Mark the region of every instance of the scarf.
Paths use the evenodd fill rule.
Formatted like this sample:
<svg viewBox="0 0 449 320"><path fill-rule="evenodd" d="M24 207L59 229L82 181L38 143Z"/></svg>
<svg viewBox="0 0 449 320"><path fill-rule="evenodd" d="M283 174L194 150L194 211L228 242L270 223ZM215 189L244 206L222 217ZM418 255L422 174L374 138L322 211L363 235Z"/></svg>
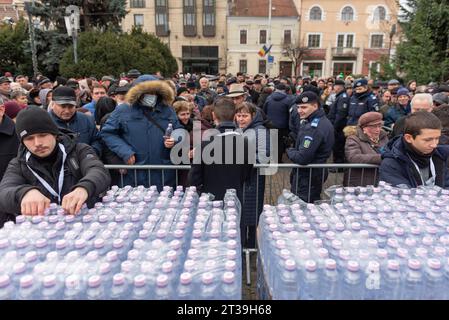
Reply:
<svg viewBox="0 0 449 320"><path fill-rule="evenodd" d="M405 149L407 153L413 161L417 164L420 169L422 169L426 168L430 166L430 160L433 155L434 154L436 149L431 153L426 155L422 153L415 149L412 145L408 143L404 140L404 143Z"/></svg>

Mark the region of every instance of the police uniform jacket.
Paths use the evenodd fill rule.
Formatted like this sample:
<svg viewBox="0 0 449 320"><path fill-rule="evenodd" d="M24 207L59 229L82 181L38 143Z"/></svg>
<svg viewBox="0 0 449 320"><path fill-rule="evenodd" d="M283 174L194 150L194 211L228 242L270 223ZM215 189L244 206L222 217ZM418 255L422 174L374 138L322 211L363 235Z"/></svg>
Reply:
<svg viewBox="0 0 449 320"><path fill-rule="evenodd" d="M336 95L336 100L332 104L329 112L328 117L332 124L333 124L336 131L341 131L346 125L350 100L350 98L347 94L345 90Z"/></svg>
<svg viewBox="0 0 449 320"><path fill-rule="evenodd" d="M357 125L359 119L362 114L369 112L379 112L379 103L377 99L371 92L368 91L358 96L355 94L351 97L350 102L348 113L348 118L347 125Z"/></svg>

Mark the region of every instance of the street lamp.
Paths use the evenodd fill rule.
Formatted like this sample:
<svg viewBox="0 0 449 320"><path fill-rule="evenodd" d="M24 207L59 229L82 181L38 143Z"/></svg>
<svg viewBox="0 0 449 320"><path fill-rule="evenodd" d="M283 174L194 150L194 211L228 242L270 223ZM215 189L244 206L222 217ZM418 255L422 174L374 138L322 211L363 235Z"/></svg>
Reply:
<svg viewBox="0 0 449 320"><path fill-rule="evenodd" d="M396 33L396 24L393 24L391 28L391 30L389 36L389 41L388 58L389 63L391 58L391 54L392 40L393 38Z"/></svg>
<svg viewBox="0 0 449 320"><path fill-rule="evenodd" d="M76 65L78 63L77 48L77 41L79 25L80 15L79 9L76 5L71 5L66 8L65 14L66 13L65 17L64 17L68 35L72 37L73 42L74 54L74 61Z"/></svg>
<svg viewBox="0 0 449 320"><path fill-rule="evenodd" d="M38 72L37 52L36 48L35 39L35 33L34 35L35 28L32 17L31 12L31 6L35 7L34 6L34 0L33 1L32 3L28 2L24 2L24 6L28 16L29 22L29 27L30 41L32 57L33 70L34 76L37 76Z"/></svg>

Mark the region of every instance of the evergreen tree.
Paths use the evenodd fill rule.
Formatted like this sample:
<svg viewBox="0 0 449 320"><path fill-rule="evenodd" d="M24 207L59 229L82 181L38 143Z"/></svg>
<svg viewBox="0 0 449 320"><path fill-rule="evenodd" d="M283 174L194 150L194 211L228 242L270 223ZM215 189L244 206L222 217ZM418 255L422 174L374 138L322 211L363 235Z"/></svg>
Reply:
<svg viewBox="0 0 449 320"><path fill-rule="evenodd" d="M449 0L408 0L406 6L402 6L402 17L404 21L401 25L404 32L404 41L397 46L397 54L394 62L400 72L404 73L407 79L414 79L423 84L433 81L443 81L449 78Z"/></svg>
<svg viewBox="0 0 449 320"><path fill-rule="evenodd" d="M30 74L32 69L30 58L25 53L25 48L29 39L26 22L21 18L15 25L4 23L0 24L0 69L2 72L8 71L14 74L19 73L23 73Z"/></svg>
<svg viewBox="0 0 449 320"><path fill-rule="evenodd" d="M106 74L118 77L121 72L126 72L131 69L135 68L144 73L153 74L159 71L166 76L170 76L177 71L177 64L168 47L157 38L140 30L135 30L129 34L120 34L109 31L104 33L96 31L86 32L80 34L78 50L78 58L79 62L75 65L73 59L73 49L69 48L65 53L60 63L60 70L61 74L67 77L73 77L94 76L98 78Z"/></svg>
<svg viewBox="0 0 449 320"><path fill-rule="evenodd" d="M44 74L48 76L56 76L59 72L59 62L66 50L72 43L72 39L67 34L64 18L66 7L70 5L77 5L80 9L80 31L99 30L112 30L116 32L121 32L120 23L126 14L126 0L45 0L47 1L37 2L31 8L30 12L35 17L39 17L43 27L36 30L36 43L38 59L40 70L44 70Z"/></svg>

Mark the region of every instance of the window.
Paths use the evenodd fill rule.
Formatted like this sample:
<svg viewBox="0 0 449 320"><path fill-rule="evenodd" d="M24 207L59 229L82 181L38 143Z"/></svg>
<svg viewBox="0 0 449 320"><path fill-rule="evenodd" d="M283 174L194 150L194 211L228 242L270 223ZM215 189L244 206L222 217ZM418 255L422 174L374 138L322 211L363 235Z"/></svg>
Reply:
<svg viewBox="0 0 449 320"><path fill-rule="evenodd" d="M144 18L143 14L134 14L134 26L143 26L144 24Z"/></svg>
<svg viewBox="0 0 449 320"><path fill-rule="evenodd" d="M375 35L371 35L371 48L383 48L383 36L382 34L379 34Z"/></svg>
<svg viewBox="0 0 449 320"><path fill-rule="evenodd" d="M259 60L259 64L258 73L261 74L266 74L267 66L267 61L265 60Z"/></svg>
<svg viewBox="0 0 449 320"><path fill-rule="evenodd" d="M260 30L259 33L259 43L262 44L266 44L267 42L267 30Z"/></svg>
<svg viewBox="0 0 449 320"><path fill-rule="evenodd" d="M184 6L187 7L193 7L194 5L194 0L184 0Z"/></svg>
<svg viewBox="0 0 449 320"><path fill-rule="evenodd" d="M247 44L247 30L240 30L240 44Z"/></svg>
<svg viewBox="0 0 449 320"><path fill-rule="evenodd" d="M309 34L308 37L308 47L311 48L319 48L320 46L321 35L319 34Z"/></svg>
<svg viewBox="0 0 449 320"><path fill-rule="evenodd" d="M353 21L354 19L354 9L349 6L347 6L343 8L341 18L344 21Z"/></svg>
<svg viewBox="0 0 449 320"><path fill-rule="evenodd" d="M381 67L380 62L376 61L370 61L369 64L369 74L370 78L373 77L380 72Z"/></svg>
<svg viewBox="0 0 449 320"><path fill-rule="evenodd" d="M215 0L204 0L204 6L211 6L211 7L215 6Z"/></svg>
<svg viewBox="0 0 449 320"><path fill-rule="evenodd" d="M286 45L290 45L291 43L291 30L284 30L284 44Z"/></svg>
<svg viewBox="0 0 449 320"><path fill-rule="evenodd" d="M215 24L215 14L211 13L204 13L203 21L203 25L206 26L214 26Z"/></svg>
<svg viewBox="0 0 449 320"><path fill-rule="evenodd" d="M377 21L382 21L386 20L386 10L383 6L379 6L375 9L374 14L374 20Z"/></svg>
<svg viewBox="0 0 449 320"><path fill-rule="evenodd" d="M145 8L146 6L145 0L131 0L130 3L130 7L133 8Z"/></svg>
<svg viewBox="0 0 449 320"><path fill-rule="evenodd" d="M310 20L318 20L318 21L322 20L322 11L320 7L316 6L314 6L310 11L310 16L309 14Z"/></svg>
<svg viewBox="0 0 449 320"><path fill-rule="evenodd" d="M247 60L240 60L239 63L239 72L243 73L247 73Z"/></svg>
<svg viewBox="0 0 449 320"><path fill-rule="evenodd" d="M340 48L346 47L347 48L353 48L354 46L354 34L338 34L337 39L337 47Z"/></svg>
<svg viewBox="0 0 449 320"><path fill-rule="evenodd" d="M159 26L166 26L168 24L167 21L167 15L164 13L157 13L156 16L156 25Z"/></svg>
<svg viewBox="0 0 449 320"><path fill-rule="evenodd" d="M321 77L323 73L322 71L323 69L323 63L319 62L304 62L303 65L302 71L303 75L314 77L314 76Z"/></svg>
<svg viewBox="0 0 449 320"><path fill-rule="evenodd" d="M185 14L184 15L184 26L194 26L195 24L195 14L191 13L187 13Z"/></svg>
<svg viewBox="0 0 449 320"><path fill-rule="evenodd" d="M166 7L167 5L166 0L156 0L156 6L161 7Z"/></svg>

